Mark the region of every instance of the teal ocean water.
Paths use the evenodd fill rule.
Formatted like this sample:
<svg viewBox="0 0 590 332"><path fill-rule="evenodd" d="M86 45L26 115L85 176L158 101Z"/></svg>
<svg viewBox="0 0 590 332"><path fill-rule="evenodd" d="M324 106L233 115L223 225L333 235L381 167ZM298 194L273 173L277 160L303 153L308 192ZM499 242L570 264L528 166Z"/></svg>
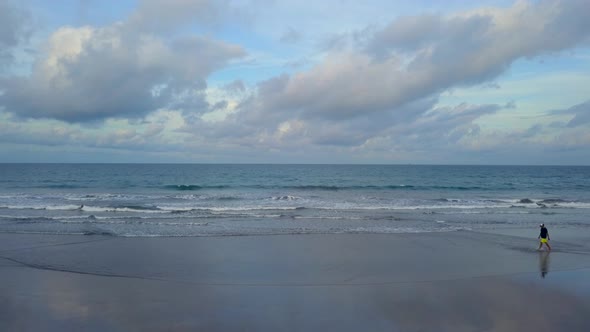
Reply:
<svg viewBox="0 0 590 332"><path fill-rule="evenodd" d="M590 167L538 166L447 166L405 165L324 165L100 164L0 164L0 232L68 234L107 234L115 236L205 236L324 233L384 233L439 232L518 227L532 227L541 222L557 227L590 227Z"/></svg>

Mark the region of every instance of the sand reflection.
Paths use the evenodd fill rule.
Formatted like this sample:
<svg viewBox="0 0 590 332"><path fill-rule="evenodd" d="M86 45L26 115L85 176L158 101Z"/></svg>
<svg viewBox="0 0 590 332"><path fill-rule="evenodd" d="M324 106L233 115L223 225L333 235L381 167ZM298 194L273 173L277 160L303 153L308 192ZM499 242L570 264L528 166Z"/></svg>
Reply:
<svg viewBox="0 0 590 332"><path fill-rule="evenodd" d="M543 251L539 252L539 266L540 274L542 278L545 278L549 271L550 257L550 252L548 251Z"/></svg>
<svg viewBox="0 0 590 332"><path fill-rule="evenodd" d="M122 331L132 330L173 331L205 330L210 331L274 331L278 330L397 331L561 331L565 325L568 331L590 331L590 302L565 291L534 283L514 281L508 278L482 278L396 285L337 287L201 287L188 284L167 283L113 278L100 278L50 273L55 277L63 276L64 280L44 283L39 280L27 280L34 286L33 293L44 294L40 297L17 294L5 294L0 309L0 317L11 318L0 322L0 331L26 326L23 330L59 331L83 327L87 330ZM548 255L542 255L540 262L541 270L548 269ZM47 273L42 273L42 279L49 280ZM34 309L27 312L23 307Z"/></svg>
<svg viewBox="0 0 590 332"><path fill-rule="evenodd" d="M386 310L385 315L389 315L394 326L401 331L503 331L508 332L531 331L590 331L590 322L587 318L590 313L590 303L581 298L554 288L526 282L519 282L504 278L487 280L441 282L414 288L410 291L402 292L395 290L388 291L390 297L379 304L381 310ZM548 270L548 254L542 257L542 272Z"/></svg>

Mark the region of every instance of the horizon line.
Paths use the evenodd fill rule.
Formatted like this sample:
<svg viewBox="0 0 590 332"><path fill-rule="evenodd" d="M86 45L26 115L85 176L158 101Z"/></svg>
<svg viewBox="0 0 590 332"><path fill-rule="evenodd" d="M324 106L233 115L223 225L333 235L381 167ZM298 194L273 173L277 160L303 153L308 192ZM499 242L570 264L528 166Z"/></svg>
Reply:
<svg viewBox="0 0 590 332"><path fill-rule="evenodd" d="M345 166L505 166L560 167L589 167L590 164L466 164L455 164L401 163L266 163L262 162L258 163L250 162L177 162L170 163L160 162L0 162L0 165L19 164L29 164L76 165L286 165L304 165Z"/></svg>

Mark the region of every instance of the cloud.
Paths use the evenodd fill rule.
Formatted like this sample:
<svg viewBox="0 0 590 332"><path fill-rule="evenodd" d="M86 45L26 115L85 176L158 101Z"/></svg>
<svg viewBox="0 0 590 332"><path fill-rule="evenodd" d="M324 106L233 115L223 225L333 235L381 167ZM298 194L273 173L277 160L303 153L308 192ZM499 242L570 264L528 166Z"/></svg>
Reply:
<svg viewBox="0 0 590 332"><path fill-rule="evenodd" d="M377 117L373 116L334 121L319 121L296 116L264 119L258 118L258 122L246 121L238 114L231 114L223 121L213 123L195 122L184 127L181 132L190 133L197 139L208 141L223 142L234 147L256 148L261 150L270 149L293 152L304 151L314 146L324 149L354 149L367 151L374 150L403 151L419 149L434 149L451 146L461 146L464 141L479 137L480 128L476 123L477 119L506 108L501 105L478 105L462 104L452 107L434 107L438 99L425 99L409 103L393 112L384 113Z"/></svg>
<svg viewBox="0 0 590 332"><path fill-rule="evenodd" d="M368 46L359 51L352 50L329 53L324 61L307 71L275 77L259 84L257 97L243 107L245 111L263 118L274 117L281 112L313 119L341 120L383 112L391 112L407 103L432 96L454 87L480 84L496 77L507 69L511 63L517 59L570 48L587 41L590 34L590 22L584 18L589 6L587 1L538 2L534 3L520 2L507 9L491 9L462 13L452 16L423 16L400 18L368 38ZM375 29L367 29L369 34Z"/></svg>
<svg viewBox="0 0 590 332"><path fill-rule="evenodd" d="M229 93L236 94L242 93L246 91L246 87L245 83L241 80L235 80L225 85L221 88L223 89Z"/></svg>
<svg viewBox="0 0 590 332"><path fill-rule="evenodd" d="M590 4L583 0L561 1L518 2L508 9L489 8L447 16L425 15L398 19L376 34L368 44L366 51L377 59L403 55L408 61L407 70L424 79L420 86L423 91L432 93L455 86L467 86L487 81L496 77L502 73L516 60L564 50L579 45L586 44L590 39L590 21L584 18L584 13L590 10Z"/></svg>
<svg viewBox="0 0 590 332"><path fill-rule="evenodd" d="M105 119L111 117L140 117L159 108L171 105L177 107L193 107L192 111L203 112L208 108L201 92L205 88L208 75L226 65L230 60L243 56L246 52L239 46L201 36L178 37L165 39L151 32L144 33L140 28L151 15L152 2L147 2L126 21L103 27L63 27L54 32L47 41L45 51L35 64L31 75L26 77L11 77L1 82L4 93L0 98L0 103L10 112L22 117L57 119L70 122L81 122ZM173 15L180 15L178 19L185 19L185 13L179 10L182 4L187 4L186 10L199 8L206 5L205 1L198 1L199 6L194 7L195 2L177 1L167 7L162 23L172 24Z"/></svg>
<svg viewBox="0 0 590 332"><path fill-rule="evenodd" d="M29 12L17 6L12 2L5 0L0 0L0 70L2 66L10 64L13 59L12 50L29 37L31 30L31 17Z"/></svg>
<svg viewBox="0 0 590 332"><path fill-rule="evenodd" d="M0 123L0 141L4 144L29 144L48 147L74 147L130 151L159 152L181 151L184 147L178 144L169 136L165 134L166 127L164 123L150 122L141 125L125 125L123 120L108 123L109 126L93 128L83 127L76 124L69 124L53 120L49 121L32 120L24 123L20 123L8 120Z"/></svg>
<svg viewBox="0 0 590 332"><path fill-rule="evenodd" d="M396 59L383 63L372 63L370 58L359 54L345 53L347 54L334 54L329 61L321 64L309 71L290 75L282 75L259 83L256 94L242 103L238 108L239 122L247 124L264 124L272 125L294 118L308 121L329 122L338 122L359 121L359 117L378 121L382 117L386 117L388 122L399 121L403 118L417 116L422 112L428 111L428 107L417 109L407 106L425 99L431 99L429 95L420 95L413 91L411 82L419 79L401 71Z"/></svg>
<svg viewBox="0 0 590 332"><path fill-rule="evenodd" d="M466 137L480 132L480 128L473 121L482 116L503 109L515 108L511 101L505 105L460 105L452 109L434 108L434 102L442 92L461 86L477 85L488 82L501 74L517 59L568 49L588 41L590 34L590 22L584 18L589 5L586 1L543 1L534 3L519 2L508 8L490 8L449 15L429 15L399 18L381 30L370 27L352 34L352 44L359 47L339 47L330 51L324 61L305 71L277 76L259 83L255 94L244 100L219 128L204 131L216 137L223 134L243 139L243 144L254 144L269 141L280 142L288 134L307 138L306 143L356 146L389 130L392 139L403 141L408 137L421 137L412 144L433 144L442 135L447 138L443 142L459 142ZM410 130L422 130L419 135Z"/></svg>
<svg viewBox="0 0 590 332"><path fill-rule="evenodd" d="M588 112L588 101L563 110L547 111L548 115L575 115L570 122L555 121L548 123L533 123L526 127L519 129L498 129L485 132L481 131L477 135L469 136L469 140L464 138L458 142L458 147L462 148L464 153L475 152L484 152L498 159L518 160L518 163L527 163L527 158L534 158L532 163L544 163L579 164L588 162L588 147L590 143L589 119L583 118ZM504 105L504 109L508 109L509 105Z"/></svg>
<svg viewBox="0 0 590 332"><path fill-rule="evenodd" d="M434 60L455 61L469 60L473 65L494 67L518 57L534 56L543 52L559 51L582 42L588 42L590 24L584 14L590 7L586 0L556 1L543 0L536 2L518 1L510 8L484 8L447 16L433 15L424 15L405 17L395 20L376 34L367 47L368 52L375 54L388 54L392 51L399 51L411 53L423 53L419 60Z"/></svg>
<svg viewBox="0 0 590 332"><path fill-rule="evenodd" d="M482 130L477 122L480 118L507 109L502 105L492 104L476 105L463 103L455 106L434 107L409 122L400 122L390 127L366 141L363 148L370 151L380 151L385 155L402 155L414 160L444 160L441 154L456 156L467 150L471 150L471 146L480 140L482 136Z"/></svg>
<svg viewBox="0 0 590 332"><path fill-rule="evenodd" d="M223 22L229 25L220 34L240 38L226 32L235 28L235 1L173 0L166 6L155 0L139 2L137 8L121 21L105 26L62 27L51 34L35 63L30 76L0 78L0 107L16 118L53 119L69 122L62 134L44 131L54 143L79 141L84 145L117 149L149 149L147 142L154 141L154 148L210 152L230 158L233 153L252 160L266 153L309 153L330 160L330 156L378 156L372 160L392 160L393 156L419 160L421 155L438 155L444 163L444 156L504 150L506 146L520 145L512 151L559 147L558 137L568 147L579 148L589 140L583 129L590 121L587 102L555 113L563 123L523 123L536 120L519 118L518 129L497 130L497 121L511 112L516 116L529 111L521 92L478 94L478 98L460 99L452 106L440 95L465 87L506 90L507 85L502 76L517 60L549 55L589 45L590 21L585 18L590 5L587 1L519 1L508 7L489 7L447 14L434 13L396 18L387 24L334 28L328 41L326 30L314 35L303 25L273 17L272 23L276 30L242 40L244 47L214 38L214 34L194 34ZM307 60L303 66L282 68L288 72L279 75L275 70L289 61L276 61L285 45L260 45L259 40L279 41L282 31L283 42L301 42L296 49L314 45L318 48L295 58ZM256 56L255 74L251 72L252 64L243 62L214 76L214 86L206 86L211 74L230 66L245 55L245 46L252 46ZM175 112L175 124L143 122L155 110ZM105 136L87 129L90 123L99 127L117 118L131 119L128 125L105 129ZM36 127L22 122L21 137L31 134L42 143L44 138L33 135ZM253 25L243 27L251 33L261 32ZM9 141L17 142L18 132L14 132ZM299 40L303 33L311 40Z"/></svg>
<svg viewBox="0 0 590 332"><path fill-rule="evenodd" d="M561 115L559 114L573 115L573 118L567 123L567 127L573 128L589 124L590 122L590 100L583 103L575 105L567 109L563 110L556 110L549 113L556 114Z"/></svg>

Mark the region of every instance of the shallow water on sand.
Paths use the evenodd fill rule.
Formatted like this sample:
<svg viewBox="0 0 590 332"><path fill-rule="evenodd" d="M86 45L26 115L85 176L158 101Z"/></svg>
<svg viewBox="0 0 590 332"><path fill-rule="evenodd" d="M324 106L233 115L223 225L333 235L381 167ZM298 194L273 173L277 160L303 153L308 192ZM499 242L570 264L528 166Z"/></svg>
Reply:
<svg viewBox="0 0 590 332"><path fill-rule="evenodd" d="M0 331L56 331L73 330L96 331L371 331L589 331L590 302L588 278L590 274L590 250L573 252L560 248L549 254L526 249L529 239L471 232L417 234L378 234L187 238L134 238L0 234Z"/></svg>

